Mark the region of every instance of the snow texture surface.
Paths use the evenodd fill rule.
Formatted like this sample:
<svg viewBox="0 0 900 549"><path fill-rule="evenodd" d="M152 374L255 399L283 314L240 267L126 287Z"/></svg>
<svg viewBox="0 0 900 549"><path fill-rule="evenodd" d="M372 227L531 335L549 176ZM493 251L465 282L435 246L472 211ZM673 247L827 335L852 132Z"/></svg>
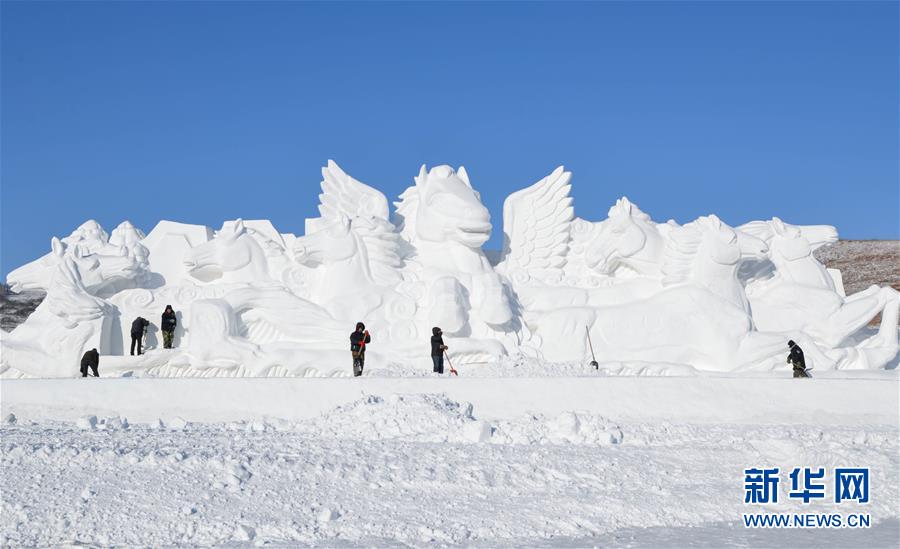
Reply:
<svg viewBox="0 0 900 549"><path fill-rule="evenodd" d="M73 421L30 420L27 413L7 414L2 428L2 544L12 546L82 545L389 546L463 545L480 547L616 545L629 547L755 545L894 547L900 539L896 399L883 391L897 388L895 376L869 380L822 380L797 392L794 380L748 380L751 389L769 388L779 395L794 388L796 401L782 410L763 402L769 413L734 422L711 415L702 424L684 420L690 414L665 412L652 389L644 399L625 389L632 409L647 408L646 417L668 415L669 420L623 420L589 411L519 414L513 405L482 415L479 406L438 393L368 393L300 420L254 419L200 423L174 416L134 424L118 415L86 414ZM871 529L761 532L741 528L743 468L762 464L834 466L865 464L871 468L872 502L864 508L875 520ZM854 412L850 405L816 421L793 410L812 410L836 388L853 389L856 399L880 401ZM696 409L722 409L721 418L739 417L743 403L735 404L730 390L706 392ZM790 501L784 493L779 504L766 511L807 512L810 507ZM815 512L848 512L847 508L819 501ZM544 407L540 391L533 388L521 395ZM620 381L637 384L653 381L633 378ZM702 384L700 379L685 378L683 384ZM12 381L13 388L36 381ZM679 385L668 387L674 401ZM706 381L726 385L739 380ZM322 380L332 385L352 380Z"/></svg>

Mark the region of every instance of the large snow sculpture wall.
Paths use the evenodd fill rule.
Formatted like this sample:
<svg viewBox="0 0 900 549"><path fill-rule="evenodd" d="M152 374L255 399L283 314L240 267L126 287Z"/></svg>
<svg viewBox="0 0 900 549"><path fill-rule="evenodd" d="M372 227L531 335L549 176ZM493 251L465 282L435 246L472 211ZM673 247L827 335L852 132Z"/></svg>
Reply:
<svg viewBox="0 0 900 549"><path fill-rule="evenodd" d="M494 226L464 168L422 167L412 186L401 194L392 219L387 197L329 163L322 171L319 217L306 220L304 236L278 232L269 221L226 221L220 229L162 221L146 236L126 221L108 235L95 221L88 221L63 240L53 239L49 254L10 273L7 280L13 289L46 289L47 299L23 325L2 336L2 376L75 376L82 352L95 346L105 355L127 355L131 320L140 315L153 321L146 338L148 354L126 359L129 369L153 375L300 375L348 373L348 335L357 321L364 320L374 336L368 364L428 363L428 341L432 326L442 326L454 363L482 363L514 352L556 361L586 359L588 332L601 362L662 362L712 370L785 368L786 341L793 338L803 346L809 363L816 368L881 368L897 356L898 294L891 288L875 288L844 297L838 275L817 263L811 251L838 239L833 226L794 226L775 218L732 228L711 214L685 224L655 222L625 197L619 200L599 223L576 218L570 194L571 174L560 167L540 181L507 197L503 211L504 248L492 264L482 248ZM174 305L179 319L174 350L160 350L159 317L165 305ZM880 312L883 318L878 333L868 334L865 326Z"/></svg>

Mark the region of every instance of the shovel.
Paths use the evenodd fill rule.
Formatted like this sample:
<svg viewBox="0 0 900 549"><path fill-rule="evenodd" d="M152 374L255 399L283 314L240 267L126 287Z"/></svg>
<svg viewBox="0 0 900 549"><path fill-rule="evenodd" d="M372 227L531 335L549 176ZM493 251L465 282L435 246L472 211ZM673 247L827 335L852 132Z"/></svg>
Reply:
<svg viewBox="0 0 900 549"><path fill-rule="evenodd" d="M449 367L449 372L454 375L458 376L458 372L454 369L451 362L450 361L448 353L447 353L445 349L444 354L446 359Z"/></svg>
<svg viewBox="0 0 900 549"><path fill-rule="evenodd" d="M595 358L594 352L593 348L588 327L585 327L587 338L589 343L590 351L591 349L592 360L589 364L595 369L599 369L599 365Z"/></svg>

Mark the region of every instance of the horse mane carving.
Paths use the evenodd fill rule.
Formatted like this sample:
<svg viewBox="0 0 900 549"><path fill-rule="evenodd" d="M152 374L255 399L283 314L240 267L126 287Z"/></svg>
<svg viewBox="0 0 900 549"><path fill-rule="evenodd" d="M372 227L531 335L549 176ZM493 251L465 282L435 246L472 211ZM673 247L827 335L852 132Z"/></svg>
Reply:
<svg viewBox="0 0 900 549"><path fill-rule="evenodd" d="M419 201L419 189L415 186L410 186L399 196L400 200L394 203L396 209L395 214L395 223L398 228L399 233L405 241L412 242L415 238L415 227L417 220L417 213Z"/></svg>
<svg viewBox="0 0 900 549"><path fill-rule="evenodd" d="M696 257L702 244L705 233L709 231L719 231L723 226L721 220L715 215L701 217L685 225L673 227L670 232L666 243L661 270L663 274L663 285L671 285L686 282L690 279Z"/></svg>

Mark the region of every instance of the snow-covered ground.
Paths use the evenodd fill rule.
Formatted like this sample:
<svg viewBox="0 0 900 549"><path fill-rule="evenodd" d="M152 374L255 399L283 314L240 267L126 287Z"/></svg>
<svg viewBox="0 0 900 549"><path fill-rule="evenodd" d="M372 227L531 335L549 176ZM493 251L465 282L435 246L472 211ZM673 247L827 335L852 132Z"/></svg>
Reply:
<svg viewBox="0 0 900 549"><path fill-rule="evenodd" d="M471 546L785 546L896 547L900 540L900 463L897 372L836 372L806 381L768 375L661 377L589 375L562 377L466 377L282 379L147 379L3 380L2 403L2 544L11 546L106 545ZM740 525L741 514L764 509L743 504L743 469L763 466L870 467L871 502L867 504L788 503L786 475L780 486L782 503L764 508L765 512L870 513L872 529L749 530Z"/></svg>

